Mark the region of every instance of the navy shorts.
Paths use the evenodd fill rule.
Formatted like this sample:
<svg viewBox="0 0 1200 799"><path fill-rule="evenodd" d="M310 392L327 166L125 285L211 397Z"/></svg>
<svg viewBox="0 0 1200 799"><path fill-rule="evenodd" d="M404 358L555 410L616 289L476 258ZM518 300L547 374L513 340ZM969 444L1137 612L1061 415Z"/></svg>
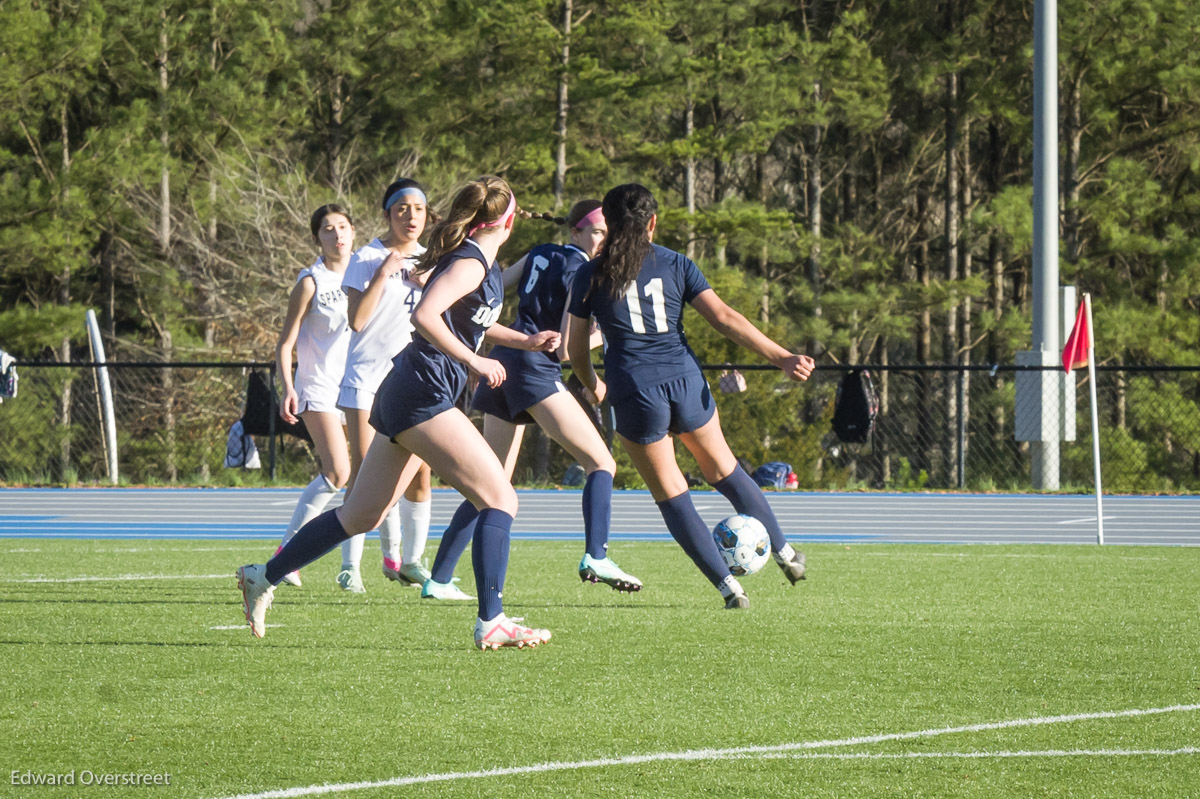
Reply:
<svg viewBox="0 0 1200 799"><path fill-rule="evenodd" d="M691 432L705 425L715 415L716 407L707 382L700 374L691 374L665 383L644 389L613 404L616 430L620 435L637 444L648 444L660 440L669 432L675 434Z"/></svg>
<svg viewBox="0 0 1200 799"><path fill-rule="evenodd" d="M566 391L559 365L541 352L530 352L504 347L494 347L490 356L504 365L506 372L506 379L498 388L493 388L482 382L477 387L472 403L473 409L513 424L531 424L535 420L525 411L543 400L557 393Z"/></svg>
<svg viewBox="0 0 1200 799"><path fill-rule="evenodd" d="M407 358L408 348L396 359L394 367L383 380L375 396L369 419L371 426L378 432L392 439L404 431L455 407L467 381L465 366L460 370L448 364L429 364L419 359Z"/></svg>

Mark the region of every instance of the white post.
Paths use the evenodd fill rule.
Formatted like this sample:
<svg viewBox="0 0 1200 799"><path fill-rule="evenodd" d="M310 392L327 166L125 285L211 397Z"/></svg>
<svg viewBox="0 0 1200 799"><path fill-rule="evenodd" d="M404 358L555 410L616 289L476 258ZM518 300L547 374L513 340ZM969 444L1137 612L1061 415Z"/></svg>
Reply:
<svg viewBox="0 0 1200 799"><path fill-rule="evenodd" d="M1056 363L1062 348L1059 332L1058 310L1059 268L1058 258L1059 242L1058 93L1057 0L1034 0L1033 87L1033 160L1032 347L1025 363L1045 365ZM1025 373L1028 384L1036 377L1040 386L1022 399L1026 402L1033 396L1040 397L1037 425L1041 435L1020 440L1031 440L1033 488L1040 490L1058 490L1060 483L1060 427L1058 419L1040 419L1061 408L1061 376L1048 371Z"/></svg>
<svg viewBox="0 0 1200 799"><path fill-rule="evenodd" d="M103 439L107 462L108 473L111 484L116 485L118 481L118 460L115 418L112 396L107 367L99 366L95 369L104 430ZM85 318L93 362L100 364L106 363L105 352L95 312L88 308Z"/></svg>
<svg viewBox="0 0 1200 799"><path fill-rule="evenodd" d="M1088 377L1091 412L1091 422L1097 521L1097 544L1104 545L1102 495L1097 397L1094 363L1094 333L1090 298L1090 294L1084 294L1088 341L1087 354Z"/></svg>

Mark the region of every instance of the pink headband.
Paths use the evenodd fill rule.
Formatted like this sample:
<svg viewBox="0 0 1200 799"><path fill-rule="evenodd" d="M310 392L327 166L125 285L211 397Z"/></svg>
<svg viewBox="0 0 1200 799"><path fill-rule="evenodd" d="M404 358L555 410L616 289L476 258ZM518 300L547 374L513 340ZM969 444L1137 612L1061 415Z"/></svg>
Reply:
<svg viewBox="0 0 1200 799"><path fill-rule="evenodd" d="M516 209L515 193L511 193L509 202L506 210L499 219L492 222L482 223L476 224L468 230L468 237L472 235L480 229L485 228L496 227L504 225Z"/></svg>
<svg viewBox="0 0 1200 799"><path fill-rule="evenodd" d="M589 226L594 226L600 222L605 222L602 207L598 207L584 217L575 225L575 229L580 230Z"/></svg>

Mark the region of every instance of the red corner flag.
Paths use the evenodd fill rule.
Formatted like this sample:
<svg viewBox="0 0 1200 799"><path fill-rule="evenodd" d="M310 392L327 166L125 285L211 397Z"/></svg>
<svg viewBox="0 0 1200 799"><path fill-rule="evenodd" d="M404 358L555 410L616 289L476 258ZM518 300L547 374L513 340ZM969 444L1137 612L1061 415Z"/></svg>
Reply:
<svg viewBox="0 0 1200 799"><path fill-rule="evenodd" d="M1069 373L1072 369L1086 366L1088 362L1089 335L1087 315L1087 305L1085 301L1079 305L1076 319L1071 333L1066 342L1062 355L1063 366L1065 371Z"/></svg>

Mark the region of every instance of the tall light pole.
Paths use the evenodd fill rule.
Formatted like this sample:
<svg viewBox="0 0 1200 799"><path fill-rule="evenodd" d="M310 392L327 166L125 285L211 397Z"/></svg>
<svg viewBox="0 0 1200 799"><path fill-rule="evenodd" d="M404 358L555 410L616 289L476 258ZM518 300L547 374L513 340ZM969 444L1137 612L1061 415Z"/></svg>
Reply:
<svg viewBox="0 0 1200 799"><path fill-rule="evenodd" d="M1033 315L1031 351L1018 353L1017 364L1056 365L1061 350L1058 259L1059 237L1058 98L1057 75L1057 0L1035 0L1034 17L1033 206L1034 222L1033 245ZM1062 379L1056 371L1018 373L1017 396L1017 439L1031 441L1033 488L1052 490L1059 488L1060 445L1062 401Z"/></svg>

